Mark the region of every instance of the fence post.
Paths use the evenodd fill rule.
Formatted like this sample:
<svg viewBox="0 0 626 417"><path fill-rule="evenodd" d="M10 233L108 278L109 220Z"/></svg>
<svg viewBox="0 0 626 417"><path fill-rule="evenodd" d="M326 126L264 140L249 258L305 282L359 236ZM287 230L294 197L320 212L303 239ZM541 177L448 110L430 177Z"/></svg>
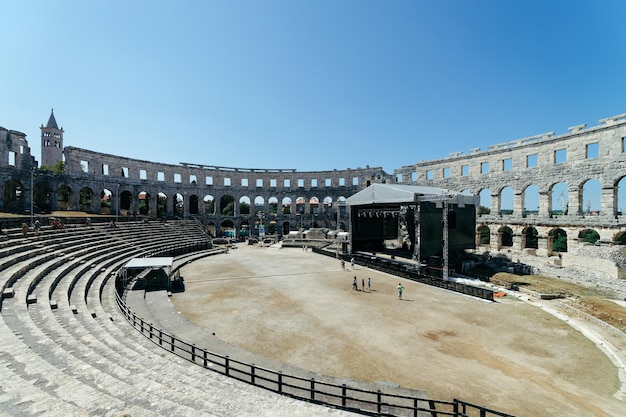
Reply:
<svg viewBox="0 0 626 417"><path fill-rule="evenodd" d="M315 378L311 378L310 381L310 399L313 400L315 399Z"/></svg>
<svg viewBox="0 0 626 417"><path fill-rule="evenodd" d="M175 339L173 335L171 337L170 335L171 341L171 351L174 352L175 348Z"/></svg>
<svg viewBox="0 0 626 417"><path fill-rule="evenodd" d="M208 362L207 355L208 353L206 349L203 349L203 364L206 369L208 366Z"/></svg>
<svg viewBox="0 0 626 417"><path fill-rule="evenodd" d="M195 358L196 354L195 352L196 348L195 344L192 344L191 347L191 359L195 364Z"/></svg>
<svg viewBox="0 0 626 417"><path fill-rule="evenodd" d="M342 406L346 407L346 393L347 389L346 384L342 384Z"/></svg>
<svg viewBox="0 0 626 417"><path fill-rule="evenodd" d="M163 333L161 329L159 329L159 345L162 346L163 338L162 336L163 336L162 332Z"/></svg>
<svg viewBox="0 0 626 417"><path fill-rule="evenodd" d="M228 376L229 376L229 355L225 356L225 375Z"/></svg>
<svg viewBox="0 0 626 417"><path fill-rule="evenodd" d="M251 384L254 385L255 385L255 365L253 364L250 365L251 373Z"/></svg>
<svg viewBox="0 0 626 417"><path fill-rule="evenodd" d="M382 394L380 390L378 390L377 393L377 413L381 414L382 404Z"/></svg>
<svg viewBox="0 0 626 417"><path fill-rule="evenodd" d="M416 417L418 416L418 399L416 398L414 398L414 405L413 403L414 411L413 416Z"/></svg>
<svg viewBox="0 0 626 417"><path fill-rule="evenodd" d="M282 393L283 377L282 371L279 371L278 374L278 392L281 393Z"/></svg>

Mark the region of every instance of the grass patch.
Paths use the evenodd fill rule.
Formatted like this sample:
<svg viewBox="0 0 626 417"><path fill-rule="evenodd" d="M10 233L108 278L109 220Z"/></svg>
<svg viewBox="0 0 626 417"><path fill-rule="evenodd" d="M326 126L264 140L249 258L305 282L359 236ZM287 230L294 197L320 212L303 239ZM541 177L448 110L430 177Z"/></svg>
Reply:
<svg viewBox="0 0 626 417"><path fill-rule="evenodd" d="M523 275L523 276L502 272L498 272L491 277L494 282L504 283L509 284L507 286L516 285L520 288L527 288L533 291L544 294L562 294L568 297L575 298L572 306L626 333L626 307L623 306L611 300L612 296L608 292L599 290L595 288L573 283L556 278L537 275Z"/></svg>
<svg viewBox="0 0 626 417"><path fill-rule="evenodd" d="M626 332L626 308L608 299L599 297L585 297L576 300L574 306L580 310L603 321L624 332Z"/></svg>

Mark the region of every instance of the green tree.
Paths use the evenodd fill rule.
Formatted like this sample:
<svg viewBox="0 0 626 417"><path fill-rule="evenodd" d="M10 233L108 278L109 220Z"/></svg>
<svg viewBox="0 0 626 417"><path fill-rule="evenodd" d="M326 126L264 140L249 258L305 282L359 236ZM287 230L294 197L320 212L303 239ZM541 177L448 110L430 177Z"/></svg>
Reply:
<svg viewBox="0 0 626 417"><path fill-rule="evenodd" d="M250 214L250 206L248 203L244 202L240 202L239 209L240 207L240 214Z"/></svg>

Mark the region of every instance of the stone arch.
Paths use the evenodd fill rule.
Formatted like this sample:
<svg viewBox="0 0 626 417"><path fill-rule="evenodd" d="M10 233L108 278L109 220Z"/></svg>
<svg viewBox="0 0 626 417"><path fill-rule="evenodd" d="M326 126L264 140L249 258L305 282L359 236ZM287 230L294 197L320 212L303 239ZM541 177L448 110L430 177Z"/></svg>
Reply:
<svg viewBox="0 0 626 417"><path fill-rule="evenodd" d="M249 197L247 196L242 196L239 200L239 214L244 215L250 215L251 213L251 201Z"/></svg>
<svg viewBox="0 0 626 417"><path fill-rule="evenodd" d="M47 181L41 181L34 184L33 199L33 208L35 212L43 212L47 213L51 211L51 201L52 189L50 185Z"/></svg>
<svg viewBox="0 0 626 417"><path fill-rule="evenodd" d="M182 193L175 193L174 196L172 203L173 214L175 217L179 217L183 218L185 213L184 209L185 203L185 199Z"/></svg>
<svg viewBox="0 0 626 417"><path fill-rule="evenodd" d="M585 228L579 232L578 237L579 242L582 243L594 244L600 240L600 234L594 229L589 228Z"/></svg>
<svg viewBox="0 0 626 417"><path fill-rule="evenodd" d="M594 178L591 178L582 183L579 205L581 208L581 214L588 215L596 215L600 214L602 210L601 199L601 184L599 180Z"/></svg>
<svg viewBox="0 0 626 417"><path fill-rule="evenodd" d="M623 231L619 232L614 236L613 240L615 244L624 245L626 245L626 231Z"/></svg>
<svg viewBox="0 0 626 417"><path fill-rule="evenodd" d="M211 215L215 214L215 198L211 195L205 195L203 198L203 202L204 214L207 215Z"/></svg>
<svg viewBox="0 0 626 417"><path fill-rule="evenodd" d="M478 245L483 246L489 246L491 238L490 233L490 229L486 224L482 224L477 227L478 243Z"/></svg>
<svg viewBox="0 0 626 417"><path fill-rule="evenodd" d="M221 222L220 227L220 232L219 232L221 236L226 237L235 238L236 236L235 224L230 220L225 220ZM234 199L233 197L233 201L234 203Z"/></svg>
<svg viewBox="0 0 626 417"><path fill-rule="evenodd" d="M167 216L167 203L168 197L165 193L161 192L160 191L157 195L157 217L160 218L166 218Z"/></svg>
<svg viewBox="0 0 626 417"><path fill-rule="evenodd" d="M323 200L323 213L328 216L331 215L332 211L332 205L333 201L332 197L328 196L326 196Z"/></svg>
<svg viewBox="0 0 626 417"><path fill-rule="evenodd" d="M79 208L81 211L90 212L94 193L90 187L82 187L79 192Z"/></svg>
<svg viewBox="0 0 626 417"><path fill-rule="evenodd" d="M189 197L189 214L194 215L200 214L199 213L199 196L196 194L191 194Z"/></svg>
<svg viewBox="0 0 626 417"><path fill-rule="evenodd" d="M512 247L513 245L513 232L511 228L507 226L501 226L498 230L498 249L501 249L503 247Z"/></svg>
<svg viewBox="0 0 626 417"><path fill-rule="evenodd" d="M569 206L569 189L566 183L562 181L563 182L554 183L550 189L550 196L551 194L550 202L549 213L551 217L563 215L567 215Z"/></svg>
<svg viewBox="0 0 626 417"><path fill-rule="evenodd" d="M65 184L61 184L57 190L56 196L57 204L57 210L69 210L71 206L70 203L73 195L73 191L71 187Z"/></svg>
<svg viewBox="0 0 626 417"><path fill-rule="evenodd" d="M499 213L501 215L512 215L514 212L514 192L512 186L505 186L499 191L498 196L500 210Z"/></svg>
<svg viewBox="0 0 626 417"><path fill-rule="evenodd" d="M150 194L146 191L143 191L139 192L137 197L138 203L138 213L141 215L146 216L150 214Z"/></svg>
<svg viewBox="0 0 626 417"><path fill-rule="evenodd" d="M492 198L490 188L485 188L480 190L478 196L479 194L479 206L477 210L479 215L487 215L491 213Z"/></svg>
<svg viewBox="0 0 626 417"><path fill-rule="evenodd" d="M303 197L297 197L296 200L296 213L299 214L304 214L305 210L305 205L306 199Z"/></svg>
<svg viewBox="0 0 626 417"><path fill-rule="evenodd" d="M560 228L554 228L548 233L549 243L549 247L552 252L567 252L567 232Z"/></svg>
<svg viewBox="0 0 626 417"><path fill-rule="evenodd" d="M120 212L125 214L126 215L130 214L132 211L132 207L133 197L131 192L127 190L125 190L120 192L119 199L120 197L119 208Z"/></svg>
<svg viewBox="0 0 626 417"><path fill-rule="evenodd" d="M279 201L277 197L273 196L268 199L269 210L269 214L275 216L278 214L278 203Z"/></svg>
<svg viewBox="0 0 626 417"><path fill-rule="evenodd" d="M287 214L287 215L292 213L292 201L290 197L284 197L281 202L282 206L282 214Z"/></svg>
<svg viewBox="0 0 626 417"><path fill-rule="evenodd" d="M340 216L345 216L347 212L346 201L346 197L342 195L337 198L338 214ZM345 223L341 221L342 229L345 230ZM339 221L339 219L336 220Z"/></svg>
<svg viewBox="0 0 626 417"><path fill-rule="evenodd" d="M113 194L111 190L104 188L100 194L100 207L99 214L110 214L114 213L113 198Z"/></svg>
<svg viewBox="0 0 626 417"><path fill-rule="evenodd" d="M537 229L533 226L526 226L522 231L522 246L521 244L522 249L538 249L538 233Z"/></svg>
<svg viewBox="0 0 626 417"><path fill-rule="evenodd" d="M265 199L261 196L256 196L254 200L254 203L255 213L264 213L265 211Z"/></svg>
<svg viewBox="0 0 626 417"><path fill-rule="evenodd" d="M226 194L219 199L220 214L224 216L233 216L234 214L234 210L235 200L233 196Z"/></svg>
<svg viewBox="0 0 626 417"><path fill-rule="evenodd" d="M319 198L314 196L309 199L309 214L312 214L317 215L319 212Z"/></svg>
<svg viewBox="0 0 626 417"><path fill-rule="evenodd" d="M626 207L626 176L622 176L621 178L616 181L615 185L614 196L615 204L614 204L616 215L620 216L624 214Z"/></svg>
<svg viewBox="0 0 626 417"><path fill-rule="evenodd" d="M523 216L532 215L538 215L540 206L539 195L539 187L535 184L529 184L524 190L522 194L523 200L523 205L522 203L523 211Z"/></svg>
<svg viewBox="0 0 626 417"><path fill-rule="evenodd" d="M282 226L282 234L284 235L288 235L290 231L290 225L289 221L283 221Z"/></svg>
<svg viewBox="0 0 626 417"><path fill-rule="evenodd" d="M206 232L209 236L214 237L216 236L216 226L214 222L210 221L205 225L205 234Z"/></svg>
<svg viewBox="0 0 626 417"><path fill-rule="evenodd" d="M3 198L4 204L4 211L16 213L22 213L26 199L26 190L21 182L13 179L4 182Z"/></svg>

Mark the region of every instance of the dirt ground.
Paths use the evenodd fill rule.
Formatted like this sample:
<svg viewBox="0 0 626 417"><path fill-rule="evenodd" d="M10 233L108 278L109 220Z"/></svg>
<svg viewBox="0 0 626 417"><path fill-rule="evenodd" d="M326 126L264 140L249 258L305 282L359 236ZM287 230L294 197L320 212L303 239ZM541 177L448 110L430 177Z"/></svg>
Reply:
<svg viewBox="0 0 626 417"><path fill-rule="evenodd" d="M388 381L409 388L425 390L431 398L443 400L458 398L521 417L550 416L626 416L626 404L612 396L619 388L618 372L608 357L578 331L541 309L510 296L491 303L395 277L357 266L354 271L342 271L338 260L298 249L283 249L241 245L227 254L210 257L183 267L186 291L171 298L176 308L198 325L214 332L222 339L256 354L323 374L365 381ZM397 291L398 282L405 287L403 300L398 300ZM351 289L354 276L358 279L359 291ZM365 291L361 291L361 279L365 281ZM367 288L367 278L371 278L371 289Z"/></svg>

